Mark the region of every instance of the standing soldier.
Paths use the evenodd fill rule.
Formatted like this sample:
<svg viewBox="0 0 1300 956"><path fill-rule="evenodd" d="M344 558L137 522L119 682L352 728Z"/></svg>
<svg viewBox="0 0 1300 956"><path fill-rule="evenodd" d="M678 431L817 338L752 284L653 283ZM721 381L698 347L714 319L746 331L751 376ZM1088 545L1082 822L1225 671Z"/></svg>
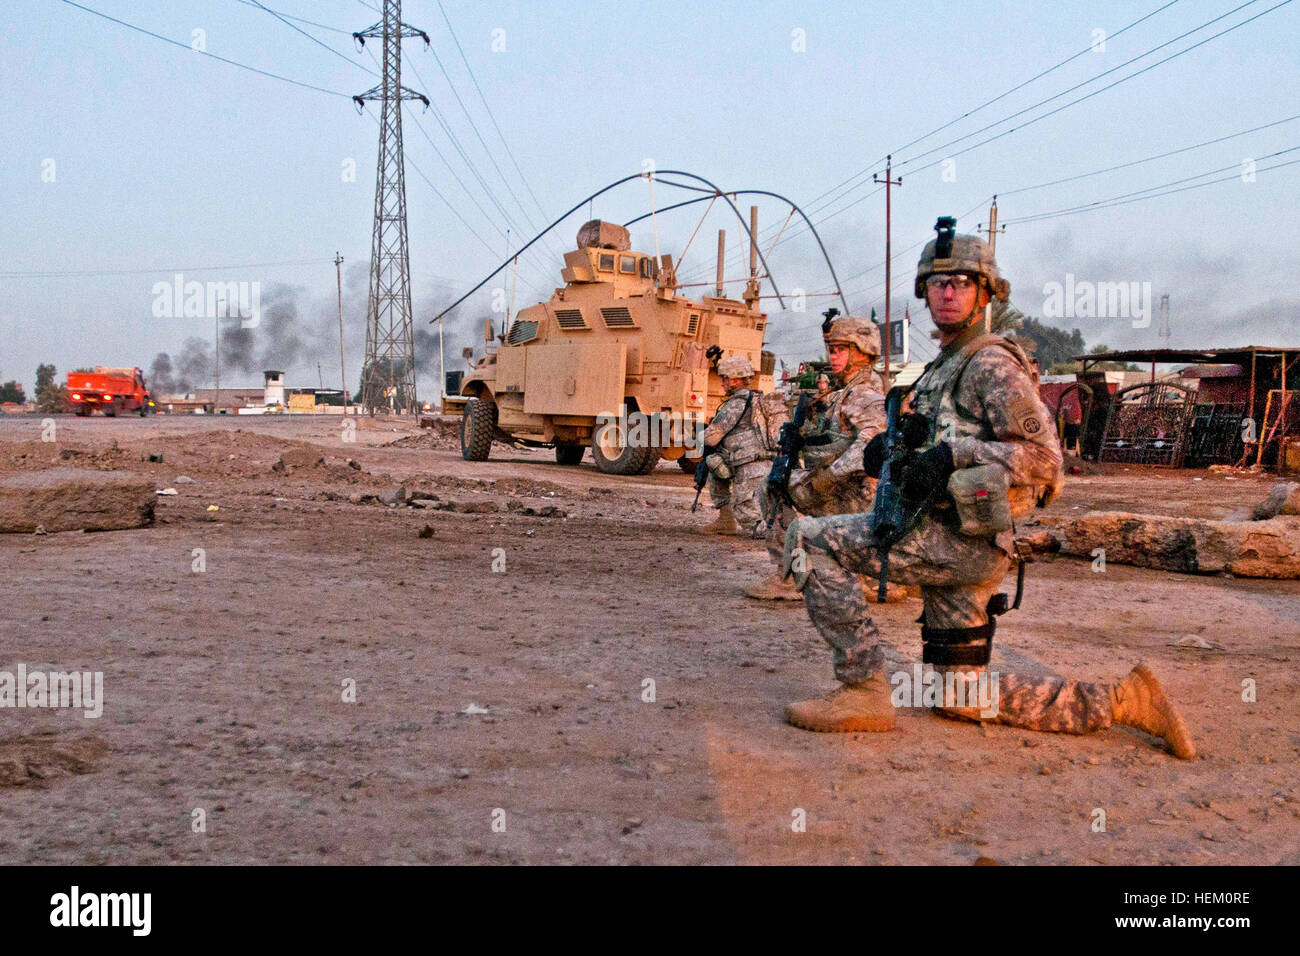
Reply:
<svg viewBox="0 0 1300 956"><path fill-rule="evenodd" d="M762 517L761 493L769 468L770 455L765 437L758 428L755 412L762 393L746 387L755 373L748 357L731 356L720 360L717 367L727 395L704 433L705 462L709 470L708 487L713 506L719 510L715 521L701 529L704 533L757 536Z"/></svg>
<svg viewBox="0 0 1300 956"><path fill-rule="evenodd" d="M1003 337L984 333L981 319L990 297L1007 300L1010 286L999 274L990 247L978 237L955 234L955 219L941 218L920 259L914 293L925 300L940 334L941 351L915 384L914 416L901 425L918 452L900 478L903 503L923 509L926 502L939 501L887 550L889 579L921 586L923 601L923 658L942 678L955 677L969 687L979 678L999 678L997 703L990 709L954 706L957 697L945 695L938 709L947 716L986 719L1034 730L1085 734L1118 722L1166 739L1174 755L1189 760L1196 752L1186 725L1150 670L1141 664L1117 684L1088 683L1062 678L986 673L997 616L1006 606L995 597L1014 557L1012 520L1056 498L1063 482L1061 452L1024 353ZM789 723L813 731L886 731L895 725L894 705L882 669L885 654L856 575L879 575L884 550L874 537L871 515L797 518L787 536L785 567L794 571L813 624L833 649L835 673L842 685L822 699L793 703L785 711ZM878 476L885 457L883 436L869 445L865 466Z"/></svg>
<svg viewBox="0 0 1300 956"><path fill-rule="evenodd" d="M767 501L770 520L766 545L776 567L780 569L786 531L795 514L819 516L865 512L871 509L875 481L864 472L863 454L868 441L885 429L884 380L873 368L881 353L879 331L868 319L844 317L833 322L825 336L830 364L838 389L823 398L819 391L818 402L824 403L825 411L804 425L803 468L790 472L789 491L793 506L787 501ZM801 600L801 593L776 572L746 590L746 596L761 600Z"/></svg>

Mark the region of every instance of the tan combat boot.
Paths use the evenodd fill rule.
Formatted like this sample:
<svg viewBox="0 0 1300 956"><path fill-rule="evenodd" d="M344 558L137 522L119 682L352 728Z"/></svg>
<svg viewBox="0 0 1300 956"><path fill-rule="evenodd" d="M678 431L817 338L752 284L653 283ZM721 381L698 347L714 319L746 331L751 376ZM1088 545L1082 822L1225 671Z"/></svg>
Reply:
<svg viewBox="0 0 1300 956"><path fill-rule="evenodd" d="M884 732L894 729L896 717L889 686L881 672L862 684L851 685L845 684L832 691L822 699L796 702L788 706L785 713L786 720L794 726L817 732Z"/></svg>
<svg viewBox="0 0 1300 956"><path fill-rule="evenodd" d="M735 520L732 509L730 505L720 508L714 522L701 528L700 532L706 534L731 535L737 535L741 532Z"/></svg>
<svg viewBox="0 0 1300 956"><path fill-rule="evenodd" d="M760 582L745 589L745 595L756 600L766 600L777 601L781 600L796 601L803 601L803 595L791 582L774 573Z"/></svg>
<svg viewBox="0 0 1300 956"><path fill-rule="evenodd" d="M1193 759L1196 754L1194 743L1187 727L1174 705L1168 700L1156 678L1145 664L1139 664L1122 680L1110 688L1113 722L1135 728L1166 740L1173 754L1182 759Z"/></svg>

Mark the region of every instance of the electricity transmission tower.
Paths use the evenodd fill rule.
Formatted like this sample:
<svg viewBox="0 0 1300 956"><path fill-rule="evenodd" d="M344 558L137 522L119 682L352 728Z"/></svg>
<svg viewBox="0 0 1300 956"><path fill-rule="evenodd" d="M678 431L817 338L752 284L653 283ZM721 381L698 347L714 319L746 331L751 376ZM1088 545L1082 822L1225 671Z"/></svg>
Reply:
<svg viewBox="0 0 1300 956"><path fill-rule="evenodd" d="M352 36L362 46L366 38L382 38L383 47L381 84L352 98L360 110L366 101L380 101L380 127L367 322L365 362L362 373L362 405L372 414L380 407L412 414L416 409L414 341L410 286L401 112L402 100L417 99L429 106L427 97L401 85L401 39L418 35L429 46L428 34L401 22L401 0L384 0L382 21Z"/></svg>

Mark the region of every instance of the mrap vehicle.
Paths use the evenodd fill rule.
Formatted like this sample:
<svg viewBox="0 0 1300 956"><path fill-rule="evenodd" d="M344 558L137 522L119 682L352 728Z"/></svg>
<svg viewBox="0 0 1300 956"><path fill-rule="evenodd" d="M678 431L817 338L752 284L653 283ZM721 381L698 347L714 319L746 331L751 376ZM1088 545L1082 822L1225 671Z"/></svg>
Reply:
<svg viewBox="0 0 1300 956"><path fill-rule="evenodd" d="M488 345L461 380L459 394L445 399L444 411L462 413L461 442L464 460L487 460L493 440L555 448L558 463L577 466L590 446L597 469L610 474L643 474L653 469L661 457L692 470L686 447L699 451L694 439L726 396L715 363L731 355L745 356L759 372L755 387L764 392L773 389L774 355L763 350L767 316L758 309L758 282L752 279L741 301L719 295L693 300L678 295L672 256L655 257L631 250L628 230L596 219L580 227L576 250L564 254L563 282L548 301L518 311L505 333L494 338L488 322ZM648 443L626 422L648 416Z"/></svg>

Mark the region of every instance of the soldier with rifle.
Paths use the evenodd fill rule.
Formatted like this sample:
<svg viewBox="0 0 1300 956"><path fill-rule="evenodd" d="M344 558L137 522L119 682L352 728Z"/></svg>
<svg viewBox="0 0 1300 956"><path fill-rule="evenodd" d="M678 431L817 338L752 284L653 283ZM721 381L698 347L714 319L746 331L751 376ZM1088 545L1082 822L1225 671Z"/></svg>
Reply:
<svg viewBox="0 0 1300 956"><path fill-rule="evenodd" d="M1062 454L1028 359L1012 341L984 332L983 316L991 297L1007 301L1010 285L1001 277L989 246L978 237L955 234L955 220L944 216L921 255L914 294L925 300L939 332L940 352L916 382L906 413L899 390L888 396L889 428L866 447L864 468L879 478L872 513L800 518L790 524L783 565L802 592L811 621L832 649L838 687L824 698L789 704L785 718L796 726L813 731L888 731L895 725L895 706L882 668L885 650L856 575L864 574L921 587L923 662L945 677L951 674L968 684L987 675L997 616L1009 608L999 584L1020 555L1014 544L1013 521L1056 498L1063 484ZM1190 731L1150 670L1140 664L1115 685L1006 673L997 675L998 698L992 712L960 705L946 694L937 708L945 716L996 721L1028 729L1084 734L1118 723L1164 738L1174 755L1189 759L1196 754Z"/></svg>
<svg viewBox="0 0 1300 956"><path fill-rule="evenodd" d="M719 510L715 521L701 529L704 533L727 535L744 535L757 537L762 518L761 492L771 454L756 422L755 406L762 395L747 386L756 373L748 359L741 354L720 359L717 364L718 375L722 379L727 397L719 407L704 433L704 454L696 473L697 503L699 490L707 483L713 506Z"/></svg>
<svg viewBox="0 0 1300 956"><path fill-rule="evenodd" d="M838 316L837 310L829 310L824 325L830 371L835 376L838 389L818 398L799 420L799 428L783 427L783 447L768 478L766 512L769 522L767 544L775 572L746 590L746 595L757 600L800 600L802 595L779 574L787 527L797 514L819 516L870 511L874 481L864 472L863 455L867 443L885 427L883 378L873 368L881 353L879 331L871 320Z"/></svg>

